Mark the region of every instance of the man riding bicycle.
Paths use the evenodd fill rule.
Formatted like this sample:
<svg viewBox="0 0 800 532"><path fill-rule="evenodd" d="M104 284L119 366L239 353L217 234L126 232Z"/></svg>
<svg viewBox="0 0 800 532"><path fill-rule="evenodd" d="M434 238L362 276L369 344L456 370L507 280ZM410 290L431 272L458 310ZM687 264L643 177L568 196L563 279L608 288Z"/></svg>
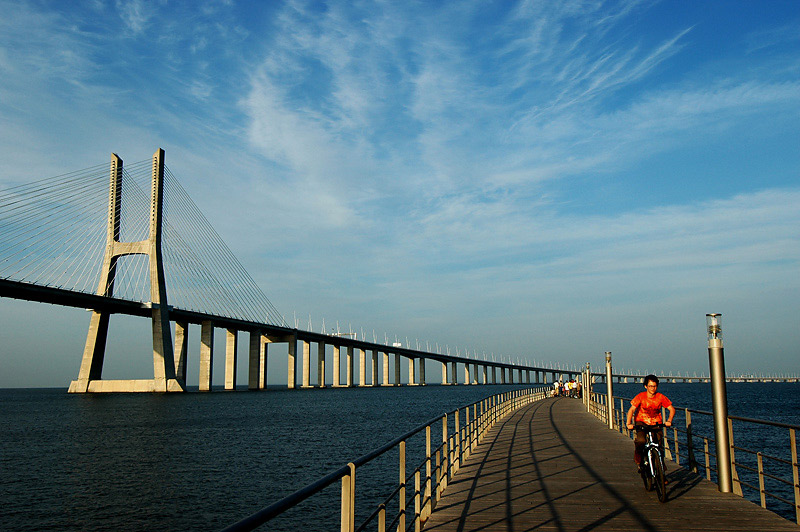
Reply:
<svg viewBox="0 0 800 532"><path fill-rule="evenodd" d="M672 402L665 396L657 391L659 382L658 378L652 374L646 376L644 380L645 391L638 394L631 402L631 406L627 414L627 421L626 425L629 430L634 430L635 424L642 425L654 425L662 423L662 407L666 408L670 414L664 425L669 427L676 412ZM646 440L646 431L637 429L634 441L635 445L634 460L641 472L642 453ZM659 430L654 433L659 445L663 448L663 433Z"/></svg>

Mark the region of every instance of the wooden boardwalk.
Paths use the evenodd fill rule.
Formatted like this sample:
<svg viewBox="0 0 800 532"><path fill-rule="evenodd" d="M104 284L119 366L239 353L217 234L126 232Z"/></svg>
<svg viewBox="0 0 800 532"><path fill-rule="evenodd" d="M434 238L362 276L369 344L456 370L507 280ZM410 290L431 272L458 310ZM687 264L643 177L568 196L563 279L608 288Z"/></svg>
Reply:
<svg viewBox="0 0 800 532"><path fill-rule="evenodd" d="M582 402L576 399L558 398L539 401L517 411L495 426L465 462L451 481L433 513L424 527L423 531L592 531L596 530L697 531L719 530L734 531L785 531L800 532L800 527L736 495L720 493L715 485L668 461L669 502L661 504L653 491L647 493L633 463L633 442L585 412Z"/></svg>

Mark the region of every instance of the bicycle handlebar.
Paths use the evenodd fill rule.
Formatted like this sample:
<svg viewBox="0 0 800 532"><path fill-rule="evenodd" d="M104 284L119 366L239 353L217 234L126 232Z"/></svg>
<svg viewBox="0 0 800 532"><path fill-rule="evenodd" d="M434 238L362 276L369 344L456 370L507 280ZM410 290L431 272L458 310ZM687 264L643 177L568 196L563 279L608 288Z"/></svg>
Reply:
<svg viewBox="0 0 800 532"><path fill-rule="evenodd" d="M638 423L633 425L636 430L648 431L652 432L654 431L663 429L666 425L663 423L659 423L651 425L641 424L643 423Z"/></svg>

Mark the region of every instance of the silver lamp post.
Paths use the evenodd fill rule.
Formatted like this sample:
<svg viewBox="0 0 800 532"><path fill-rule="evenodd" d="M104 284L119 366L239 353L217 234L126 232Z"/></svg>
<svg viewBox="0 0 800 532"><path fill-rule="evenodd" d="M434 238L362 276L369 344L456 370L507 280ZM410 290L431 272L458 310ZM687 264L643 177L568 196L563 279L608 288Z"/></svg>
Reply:
<svg viewBox="0 0 800 532"><path fill-rule="evenodd" d="M730 456L730 443L728 429L728 419L727 400L721 320L721 314L706 314L708 341L708 346L710 373L712 388L712 399L717 456L718 488L720 492L732 492L732 474Z"/></svg>
<svg viewBox="0 0 800 532"><path fill-rule="evenodd" d="M607 396L608 427L612 429L614 428L613 411L613 390L612 377L611 352L605 352L606 370Z"/></svg>
<svg viewBox="0 0 800 532"><path fill-rule="evenodd" d="M582 383L583 387L583 394L584 403L588 413L591 409L590 405L591 403L591 394L592 390L590 372L590 364L591 363L587 362L584 372L584 378Z"/></svg>

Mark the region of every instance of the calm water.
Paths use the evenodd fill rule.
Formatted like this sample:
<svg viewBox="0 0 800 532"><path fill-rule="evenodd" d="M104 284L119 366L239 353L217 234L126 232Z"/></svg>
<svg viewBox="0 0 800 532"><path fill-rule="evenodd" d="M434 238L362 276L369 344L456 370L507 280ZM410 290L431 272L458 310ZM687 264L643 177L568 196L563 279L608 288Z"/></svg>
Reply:
<svg viewBox="0 0 800 532"><path fill-rule="evenodd" d="M509 386L447 387L429 386L392 389L370 388L223 393L170 395L120 394L97 396L67 395L64 390L0 390L0 529L5 530L212 530L219 529L275 501L357 457L449 410L515 387ZM731 414L800 424L800 384L730 384L729 407ZM334 486L270 528L275 530L334 529L338 518L338 486ZM710 389L705 384L664 384L661 389L678 405L710 411ZM364 507L394 487L396 478L379 473L379 464L359 470L357 477L359 497L365 497ZM642 385L616 385L615 395L632 397ZM760 436L740 444L761 444L766 440ZM395 452L387 454L382 464L396 461Z"/></svg>

